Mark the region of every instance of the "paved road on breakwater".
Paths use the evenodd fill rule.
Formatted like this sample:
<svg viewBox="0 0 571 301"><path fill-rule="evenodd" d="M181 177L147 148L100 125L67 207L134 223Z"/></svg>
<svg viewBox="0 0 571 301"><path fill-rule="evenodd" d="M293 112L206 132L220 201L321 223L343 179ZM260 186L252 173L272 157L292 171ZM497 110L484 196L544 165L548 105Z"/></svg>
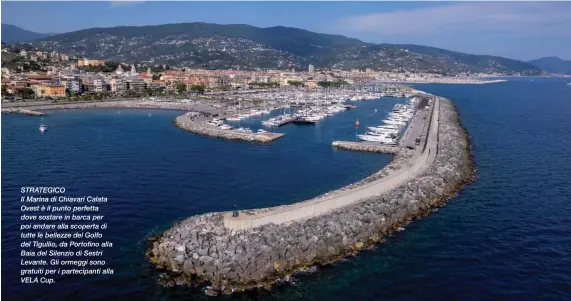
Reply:
<svg viewBox="0 0 571 301"><path fill-rule="evenodd" d="M413 157L403 168L391 172L386 176L370 183L345 191L334 193L326 198L309 200L292 205L261 213L251 215L241 214L237 217L233 217L231 212L224 215L224 227L234 230L247 230L271 223L278 224L287 223L312 217L327 213L335 209L356 203L364 199L387 192L394 189L427 170L435 159L437 151L438 131L438 123L440 104L438 99L436 98L432 107L432 119L427 118L425 122L430 124L427 137L421 141L421 146L426 142L426 148L422 147L417 148Z"/></svg>

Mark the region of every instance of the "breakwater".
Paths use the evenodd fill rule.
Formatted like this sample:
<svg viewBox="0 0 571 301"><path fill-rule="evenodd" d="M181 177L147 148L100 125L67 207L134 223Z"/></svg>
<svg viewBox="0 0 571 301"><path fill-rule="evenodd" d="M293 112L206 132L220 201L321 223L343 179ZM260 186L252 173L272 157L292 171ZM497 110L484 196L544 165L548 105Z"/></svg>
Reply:
<svg viewBox="0 0 571 301"><path fill-rule="evenodd" d="M270 222L241 230L232 229L224 225L229 213L211 213L190 217L175 224L161 235L154 238L147 255L150 260L161 270L166 271L158 281L165 286L187 285L195 283L208 283L208 294L226 294L251 288L270 285L281 279L288 279L291 274L315 264L326 264L355 253L368 246L379 242L394 229L431 212L431 208L439 206L458 191L472 177L473 169L470 156L468 135L460 126L458 115L452 103L446 99L435 97L439 102L437 124L438 137L433 136L436 152L426 152L422 154L397 153L390 164L382 170L345 190L372 183L409 164L411 160L421 160L422 156L426 156L421 169L415 170L414 177L392 189L379 194L366 197L358 202L331 210L310 218L296 219L279 224ZM239 215L253 215L286 209L290 206L243 211Z"/></svg>
<svg viewBox="0 0 571 301"><path fill-rule="evenodd" d="M2 108L1 111L1 113L13 114L19 114L35 116L43 116L46 114L45 113L37 111L27 109L19 108Z"/></svg>
<svg viewBox="0 0 571 301"><path fill-rule="evenodd" d="M280 133L272 133L268 132L264 133L250 133L240 132L233 130L224 130L214 126L205 124L202 120L194 120L196 117L189 113L187 113L175 118L174 123L177 127L193 133L219 138L231 140L236 140L267 143L279 138L283 137L284 134Z"/></svg>
<svg viewBox="0 0 571 301"><path fill-rule="evenodd" d="M191 110L208 114L216 113L218 109L214 109L206 105L200 105L192 103L183 103L163 101L151 101L139 100L137 101L129 100L123 101L112 101L90 102L81 102L60 104L54 103L55 104L34 105L32 103L29 107L17 108L20 110L32 108L36 111L47 110L81 109L95 109L99 108L120 109L150 109L173 110L178 110L187 111Z"/></svg>
<svg viewBox="0 0 571 301"><path fill-rule="evenodd" d="M334 141L331 146L341 149L356 151L371 152L392 154L396 154L401 150L399 147L395 146L382 145L378 143L357 142L343 141Z"/></svg>

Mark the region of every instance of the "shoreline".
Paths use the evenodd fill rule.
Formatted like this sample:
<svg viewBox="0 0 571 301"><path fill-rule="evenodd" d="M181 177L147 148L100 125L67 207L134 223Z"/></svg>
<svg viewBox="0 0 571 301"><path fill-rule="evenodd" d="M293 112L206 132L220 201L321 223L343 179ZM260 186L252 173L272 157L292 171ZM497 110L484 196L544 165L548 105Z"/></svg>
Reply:
<svg viewBox="0 0 571 301"><path fill-rule="evenodd" d="M2 108L1 111L2 114L19 114L33 116L45 116L46 114L38 111L21 108Z"/></svg>
<svg viewBox="0 0 571 301"><path fill-rule="evenodd" d="M3 108L2 113L8 113L38 116L43 116L47 114L41 111L76 109L82 110L97 109L150 109L184 111L186 112L176 117L173 121L175 126L189 132L201 135L230 140L237 140L251 142L269 143L284 136L282 133L243 133L232 130L224 130L198 122L192 120L188 111L197 112L206 115L211 115L215 112L212 110L204 110L205 106L202 106L191 103L182 103L141 101L137 102L133 101L115 101L111 102L101 102L60 104L38 105L33 107L33 110L22 108Z"/></svg>
<svg viewBox="0 0 571 301"><path fill-rule="evenodd" d="M424 171L391 190L315 216L276 224L271 222L243 230L228 229L223 220L230 212L209 213L190 217L176 223L162 234L153 238L146 255L155 267L163 272L159 284L166 286L191 285L207 285L207 295L221 295L261 287L270 288L277 281L287 280L293 274L313 265L329 264L379 242L394 230L414 219L428 215L433 208L440 207L474 177L474 169L470 151L470 141L466 131L460 124L460 119L454 104L449 100L428 94L423 94L440 100L437 151L432 162ZM350 185L316 197L316 201L331 194L370 183L405 165L412 157L411 152L398 152L388 165L372 175ZM294 206L295 204L244 211L240 214L261 214Z"/></svg>
<svg viewBox="0 0 571 301"><path fill-rule="evenodd" d="M505 82L509 81L505 79L487 80L474 80L470 79L466 80L462 80L450 79L451 80L443 79L429 79L425 80L409 80L389 81L391 80L384 81L380 81L381 83L394 84L452 84L462 85L485 84L492 84Z"/></svg>

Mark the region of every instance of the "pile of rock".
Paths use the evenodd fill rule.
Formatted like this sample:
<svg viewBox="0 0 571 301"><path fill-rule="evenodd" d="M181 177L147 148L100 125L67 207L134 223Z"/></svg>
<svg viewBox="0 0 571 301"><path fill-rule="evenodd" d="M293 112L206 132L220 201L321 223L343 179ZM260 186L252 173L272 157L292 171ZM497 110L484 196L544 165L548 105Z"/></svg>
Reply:
<svg viewBox="0 0 571 301"><path fill-rule="evenodd" d="M440 112L438 151L435 162L424 174L383 195L372 197L354 205L344 207L310 219L280 225L268 224L249 231L230 231L224 227L221 214L213 213L190 217L174 225L155 240L148 253L150 260L160 269L165 271L159 283L167 286L191 285L196 282L209 284L207 292L211 294L225 294L256 287L270 285L281 279L286 279L292 274L314 264L328 264L380 241L382 237L413 219L428 214L433 207L439 206L472 178L473 168L470 157L468 136L460 125L456 110L449 100L441 99ZM402 164L408 156L400 156L397 164Z"/></svg>
<svg viewBox="0 0 571 301"><path fill-rule="evenodd" d="M21 114L35 116L43 116L46 114L38 111L37 111L19 108L2 108L1 111L1 113L17 114Z"/></svg>
<svg viewBox="0 0 571 301"><path fill-rule="evenodd" d="M40 106L37 106L38 109L44 110L67 109L89 109L100 108L123 109L150 109L173 110L188 110L194 108L193 104L188 103L168 102L146 101L141 100L137 101L112 101L90 102L82 102L59 104L52 104Z"/></svg>
<svg viewBox="0 0 571 301"><path fill-rule="evenodd" d="M401 150L395 146L382 145L377 143L357 142L333 141L332 146L342 149L354 151L369 152L383 153L394 154L398 153Z"/></svg>

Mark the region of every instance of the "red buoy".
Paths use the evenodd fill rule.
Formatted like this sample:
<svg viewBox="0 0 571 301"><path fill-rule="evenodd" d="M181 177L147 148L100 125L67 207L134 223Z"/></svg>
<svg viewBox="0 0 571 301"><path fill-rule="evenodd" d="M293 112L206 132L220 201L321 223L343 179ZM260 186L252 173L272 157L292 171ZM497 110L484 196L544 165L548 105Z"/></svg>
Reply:
<svg viewBox="0 0 571 301"><path fill-rule="evenodd" d="M355 123L355 127L359 127L360 126L360 122L357 120Z"/></svg>

